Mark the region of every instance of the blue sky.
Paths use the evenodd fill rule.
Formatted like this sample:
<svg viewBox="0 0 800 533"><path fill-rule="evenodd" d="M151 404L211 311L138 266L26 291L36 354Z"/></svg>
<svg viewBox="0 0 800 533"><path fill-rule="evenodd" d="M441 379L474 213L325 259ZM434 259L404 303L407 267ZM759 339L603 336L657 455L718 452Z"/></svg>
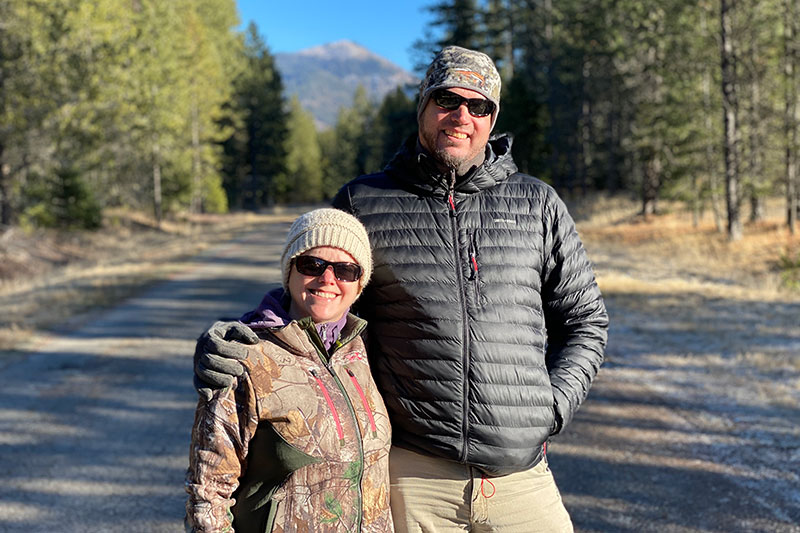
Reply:
<svg viewBox="0 0 800 533"><path fill-rule="evenodd" d="M351 40L386 58L407 70L412 70L409 50L413 42L422 37L432 16L422 8L432 4L434 0L395 0L385 3L374 0L236 0L243 29L253 19L272 53L291 52L343 39Z"/></svg>

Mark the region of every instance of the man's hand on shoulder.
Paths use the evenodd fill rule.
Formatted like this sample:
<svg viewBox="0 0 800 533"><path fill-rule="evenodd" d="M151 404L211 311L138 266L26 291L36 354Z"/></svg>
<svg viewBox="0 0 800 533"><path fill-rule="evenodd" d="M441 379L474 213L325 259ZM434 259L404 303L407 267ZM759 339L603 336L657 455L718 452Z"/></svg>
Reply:
<svg viewBox="0 0 800 533"><path fill-rule="evenodd" d="M198 338L194 358L194 384L199 393L207 399L211 397L213 390L232 386L235 377L241 376L244 370L241 362L247 357L248 350L246 346L259 343L259 337L247 326L237 321L226 322L218 320Z"/></svg>

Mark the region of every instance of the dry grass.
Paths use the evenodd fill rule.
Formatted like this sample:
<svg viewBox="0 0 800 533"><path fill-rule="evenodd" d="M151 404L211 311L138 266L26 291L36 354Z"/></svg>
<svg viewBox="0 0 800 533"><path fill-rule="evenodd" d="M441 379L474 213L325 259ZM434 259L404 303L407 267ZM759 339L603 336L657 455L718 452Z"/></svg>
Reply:
<svg viewBox="0 0 800 533"><path fill-rule="evenodd" d="M761 300L800 300L800 292L787 287L782 278L780 262L782 256L796 257L800 249L800 234L791 235L783 223L782 202L776 199L769 201L766 218L756 223L745 225L743 239L732 243L724 233L718 232L710 213L702 218L697 226L693 225L691 215L677 205L669 205L666 213L646 218L638 216L638 204L621 199L601 197L578 210L579 230L593 260L598 263L598 280L604 290L618 292L634 292L646 294L666 294L686 291L744 299L756 296Z"/></svg>

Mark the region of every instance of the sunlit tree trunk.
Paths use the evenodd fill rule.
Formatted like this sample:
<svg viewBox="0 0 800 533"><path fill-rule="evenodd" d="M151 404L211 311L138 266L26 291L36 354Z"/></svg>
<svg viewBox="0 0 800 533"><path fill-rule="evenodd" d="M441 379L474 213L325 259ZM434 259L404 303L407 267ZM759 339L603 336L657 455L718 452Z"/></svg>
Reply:
<svg viewBox="0 0 800 533"><path fill-rule="evenodd" d="M641 215L648 216L658 212L658 200L662 184L663 164L662 160L663 142L663 127L650 128L649 137L646 141L646 148L642 150L643 156L642 208ZM664 105L664 80L659 68L663 60L664 54L662 48L663 42L651 44L647 52L648 57L647 64L653 66L652 71L647 76L646 85L649 89L653 101L662 106ZM654 22L656 30L659 35L663 35L663 12L659 10L660 17Z"/></svg>
<svg viewBox="0 0 800 533"><path fill-rule="evenodd" d="M719 177L717 170L717 158L716 143L712 140L716 138L717 133L714 129L712 115L716 111L712 110L712 64L704 63L702 83L703 98L704 130L707 137L705 144L705 164L707 173L709 197L716 229L720 233L724 231L723 215L721 204ZM709 28L707 6L702 4L700 16L701 32L704 37L712 32Z"/></svg>
<svg viewBox="0 0 800 533"><path fill-rule="evenodd" d="M764 211L762 192L764 176L762 145L762 128L763 118L761 114L761 102L760 81L756 74L751 86L751 99L749 113L749 154L747 194L750 206L749 221L754 222L763 219Z"/></svg>
<svg viewBox="0 0 800 533"><path fill-rule="evenodd" d="M740 216L739 166L738 139L736 77L736 62L732 31L732 20L735 7L735 0L720 0L721 53L722 81L724 123L724 141L725 173L727 216L727 232L730 240L739 240L742 236L742 226Z"/></svg>
<svg viewBox="0 0 800 533"><path fill-rule="evenodd" d="M762 85L763 70L761 64L763 55L758 42L759 25L755 24L751 30L752 34L748 46L749 81L748 128L748 158L746 182L746 192L750 208L749 219L751 223L763 219L764 215L764 201L763 194L765 178L764 174L763 153L764 125L766 121L763 116ZM758 20L759 2L754 0L751 5L748 15L751 20Z"/></svg>
<svg viewBox="0 0 800 533"><path fill-rule="evenodd" d="M794 234L796 230L798 207L797 133L797 128L800 123L799 119L797 78L796 74L798 57L796 38L797 38L797 17L796 0L784 0L784 67L785 101L784 127L786 144L785 155L786 206L787 222L790 232Z"/></svg>
<svg viewBox="0 0 800 533"><path fill-rule="evenodd" d="M642 163L643 167L642 194L642 203L641 214L646 217L658 213L658 198L661 181L662 165L660 156L655 149L653 153L648 155Z"/></svg>
<svg viewBox="0 0 800 533"><path fill-rule="evenodd" d="M160 147L157 134L153 135L152 155L153 159L152 166L154 214L157 225L160 229L162 218L162 192L161 188L162 182L160 156Z"/></svg>
<svg viewBox="0 0 800 533"><path fill-rule="evenodd" d="M198 109L195 101L192 106L191 129L192 176L192 188L191 211L197 213L201 211L203 194L202 187L202 148L200 140L200 122L198 114Z"/></svg>
<svg viewBox="0 0 800 533"><path fill-rule="evenodd" d="M585 196L587 192L589 184L589 173L593 163L592 131L592 107L589 95L590 90L592 62L589 56L584 54L583 60L581 89L581 113L579 122L580 128L580 153L577 159L578 169L576 173L580 194Z"/></svg>
<svg viewBox="0 0 800 533"><path fill-rule="evenodd" d="M10 188L10 166L4 161L4 146L0 143L0 224L5 225L10 225L12 220L11 213Z"/></svg>

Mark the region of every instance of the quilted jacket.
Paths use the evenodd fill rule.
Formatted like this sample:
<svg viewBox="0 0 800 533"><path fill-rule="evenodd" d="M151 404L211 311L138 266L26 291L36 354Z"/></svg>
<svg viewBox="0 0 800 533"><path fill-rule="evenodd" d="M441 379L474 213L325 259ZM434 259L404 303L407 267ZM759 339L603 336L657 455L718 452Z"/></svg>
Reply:
<svg viewBox="0 0 800 533"><path fill-rule="evenodd" d="M474 466L493 476L529 469L540 460L546 440L567 425L586 396L603 359L608 318L590 263L566 207L550 185L518 171L512 159L510 136L491 138L484 163L461 178L441 173L428 155L410 139L383 172L359 177L344 186L334 200L334 206L356 215L367 228L373 249L374 274L359 302L359 314L369 321L370 359L393 425L394 444L417 452Z"/></svg>
<svg viewBox="0 0 800 533"><path fill-rule="evenodd" d="M389 502L388 457L391 434L386 408L375 386L360 335L366 323L350 314L339 339L329 356L310 317L279 328L260 328L250 325L263 341L249 348L244 375L233 388L218 390L210 401L199 401L194 425L187 482L187 526L196 532L287 532L291 531L384 533L393 531Z"/></svg>

